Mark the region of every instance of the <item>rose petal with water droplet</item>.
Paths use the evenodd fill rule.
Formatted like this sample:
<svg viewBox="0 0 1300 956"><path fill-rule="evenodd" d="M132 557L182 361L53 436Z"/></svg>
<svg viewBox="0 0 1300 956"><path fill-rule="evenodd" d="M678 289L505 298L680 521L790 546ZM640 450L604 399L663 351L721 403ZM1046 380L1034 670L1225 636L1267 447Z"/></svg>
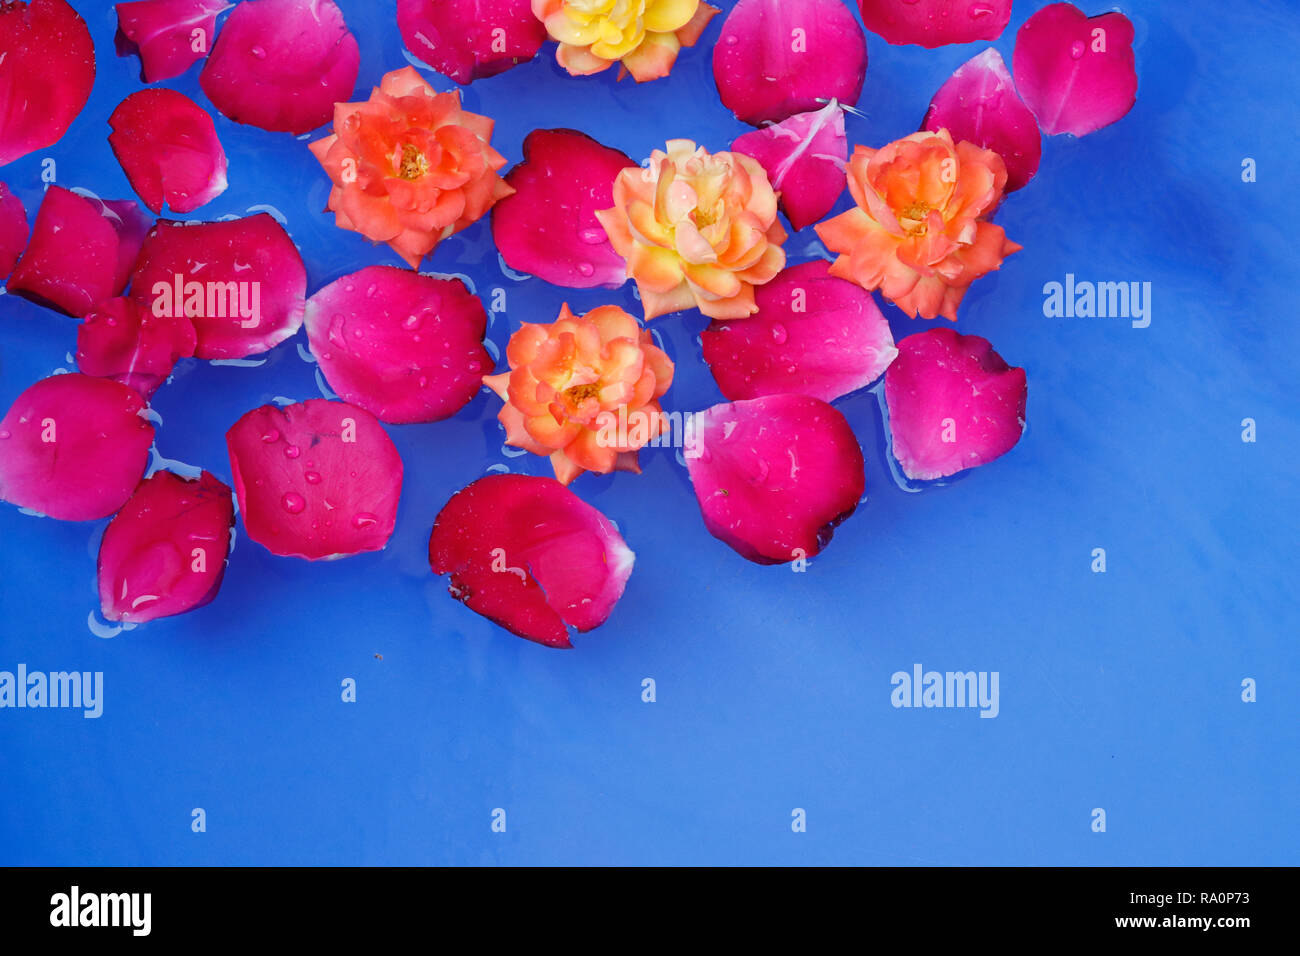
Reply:
<svg viewBox="0 0 1300 956"><path fill-rule="evenodd" d="M612 523L602 514L552 478L495 474L479 479L455 494L439 513L430 536L429 560L437 575L451 574L449 592L472 610L524 638L553 647L570 648L569 627L585 632L605 623L623 592L636 558Z"/></svg>
<svg viewBox="0 0 1300 956"><path fill-rule="evenodd" d="M102 302L88 314L78 329L76 361L79 371L88 375L110 378L134 389L147 401L171 373L178 359L193 355L197 340L192 323L184 316L156 316L144 310L132 298L118 297Z"/></svg>
<svg viewBox="0 0 1300 956"><path fill-rule="evenodd" d="M198 479L187 479L167 471L160 471L142 481L104 531L98 554L98 587L102 613L107 620L140 623L193 610L209 603L219 590L227 562L235 512L230 488L205 470Z"/></svg>
<svg viewBox="0 0 1300 956"><path fill-rule="evenodd" d="M155 433L152 425L140 414L146 405L137 391L108 379L74 373L51 376L36 383L21 393L0 423L0 481L0 499L54 518L79 521L102 518L115 512L130 496L144 472Z"/></svg>
<svg viewBox="0 0 1300 956"><path fill-rule="evenodd" d="M118 56L138 55L141 61L141 77L144 82L152 83L176 77L209 53L216 35L216 17L234 5L224 0L136 0L115 4L118 26L115 43Z"/></svg>
<svg viewBox="0 0 1300 956"><path fill-rule="evenodd" d="M530 0L480 0L472 4L439 0L397 0L397 23L408 51L437 71L461 84L498 74L535 56L547 37L546 27L532 12Z"/></svg>
<svg viewBox="0 0 1300 956"><path fill-rule="evenodd" d="M227 187L227 160L210 115L182 93L162 88L139 91L130 95L119 104L108 120L113 130L108 141L135 191L154 213L159 213L165 201L175 212L186 213L198 208L222 193Z"/></svg>
<svg viewBox="0 0 1300 956"><path fill-rule="evenodd" d="M835 527L852 514L864 496L865 466L862 451L847 421L837 409L814 397L786 394L716 405L693 416L691 442L686 451L687 466L708 531L747 559L762 564L777 564L807 558L819 553L831 539Z"/></svg>
<svg viewBox="0 0 1300 956"><path fill-rule="evenodd" d="M0 279L7 278L28 243L29 233L29 226L24 205L5 183L0 182Z"/></svg>
<svg viewBox="0 0 1300 956"><path fill-rule="evenodd" d="M767 173L773 189L778 190L780 205L796 231L823 218L835 204L845 187L845 168L848 152L843 110L834 99L819 111L797 114L780 122L740 136L732 143L732 151L745 153L757 160Z"/></svg>
<svg viewBox="0 0 1300 956"><path fill-rule="evenodd" d="M996 39L1008 25L1013 0L859 0L865 28L885 39L891 45L915 44L932 49L944 45Z"/></svg>

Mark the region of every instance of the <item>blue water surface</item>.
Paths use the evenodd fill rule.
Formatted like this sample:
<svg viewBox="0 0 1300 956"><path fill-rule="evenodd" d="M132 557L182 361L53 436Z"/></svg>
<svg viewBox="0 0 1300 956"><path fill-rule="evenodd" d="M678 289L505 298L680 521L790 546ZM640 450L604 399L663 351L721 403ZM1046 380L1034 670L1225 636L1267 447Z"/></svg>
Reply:
<svg viewBox="0 0 1300 956"><path fill-rule="evenodd" d="M805 572L750 564L706 532L684 469L671 449L643 453L644 475L585 476L572 487L617 522L638 558L625 594L607 624L562 653L517 639L460 606L425 563L430 524L451 493L492 470L548 475L548 462L503 448L495 397L483 393L450 422L389 428L407 466L397 529L386 551L322 564L272 556L240 529L221 595L205 609L107 637L96 620L95 556L104 522L63 523L0 506L0 669L103 671L103 717L66 710L0 710L0 863L19 864L829 864L1253 864L1298 862L1297 446L1296 205L1297 13L1289 1L1122 0L1137 29L1138 105L1120 122L1083 139L1050 138L1036 180L1006 201L998 220L1025 249L971 288L957 328L982 335L1029 376L1028 431L1011 454L945 486L905 491L891 475L876 396L867 390L838 401L867 453L867 500ZM718 102L709 64L721 17L667 79L646 84L566 76L547 47L539 59L465 89L466 107L496 118L495 146L513 163L533 127L576 127L638 158L677 136L720 150L745 129ZM326 178L301 139L236 125L212 111L230 159L230 189L196 215L212 219L273 206L302 250L312 291L344 274L397 256L333 225ZM252 368L185 361L156 398L159 454L231 479L223 434L246 409L322 394L301 333ZM74 0L95 36L99 72L90 102L60 143L0 170L34 216L45 157L55 159L58 183L114 198L133 195L106 142L108 114L139 82L137 60L114 57L111 4ZM869 34L870 66L850 140L876 146L916 130L933 91L983 45L896 48ZM520 323L609 302L637 310L633 290L572 292L502 271L485 221L444 242L424 268L466 275L480 293L507 291L488 334L499 349ZM0 297L0 409L36 380L72 365L77 322L12 296ZM1045 318L1042 286L1065 278L1151 282L1152 320ZM923 669L999 672L1000 710L893 708L891 674ZM678 368L667 408L693 411L721 400L696 340L706 321L694 311L654 322ZM406 61L391 1L338 0L363 51L358 96ZM1016 29L1042 2L1017 0L1011 25L995 45L1010 63ZM792 262L825 254L809 228L787 243ZM167 84L210 108L194 69ZM896 338L937 323L914 322L886 306ZM1255 160L1257 182L1242 182L1244 159ZM356 703L341 700L346 678L356 681Z"/></svg>

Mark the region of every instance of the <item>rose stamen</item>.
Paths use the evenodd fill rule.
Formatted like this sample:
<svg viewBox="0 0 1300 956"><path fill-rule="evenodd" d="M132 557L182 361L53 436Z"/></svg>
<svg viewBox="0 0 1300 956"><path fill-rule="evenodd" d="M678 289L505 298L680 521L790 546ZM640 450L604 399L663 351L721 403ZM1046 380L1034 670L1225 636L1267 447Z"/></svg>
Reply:
<svg viewBox="0 0 1300 956"><path fill-rule="evenodd" d="M398 169L398 175L404 180L413 181L425 175L429 170L429 163L426 157L414 146L410 144L403 144L401 157Z"/></svg>

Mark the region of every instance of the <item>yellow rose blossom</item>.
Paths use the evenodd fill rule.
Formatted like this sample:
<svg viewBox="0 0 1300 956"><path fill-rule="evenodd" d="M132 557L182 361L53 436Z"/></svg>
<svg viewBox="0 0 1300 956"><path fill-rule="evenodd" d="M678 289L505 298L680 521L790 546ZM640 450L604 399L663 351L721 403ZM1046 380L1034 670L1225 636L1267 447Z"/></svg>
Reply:
<svg viewBox="0 0 1300 956"><path fill-rule="evenodd" d="M681 48L693 46L718 9L698 0L532 0L533 13L543 22L551 38L558 41L557 60L571 75L587 75L605 70L616 62L621 64L620 78L628 72L639 83L668 75Z"/></svg>

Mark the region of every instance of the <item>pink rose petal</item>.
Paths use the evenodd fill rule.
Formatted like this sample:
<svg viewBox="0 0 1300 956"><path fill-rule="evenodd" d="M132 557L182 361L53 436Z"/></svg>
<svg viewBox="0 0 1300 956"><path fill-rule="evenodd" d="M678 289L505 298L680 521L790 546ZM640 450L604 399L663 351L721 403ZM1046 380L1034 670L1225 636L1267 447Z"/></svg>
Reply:
<svg viewBox="0 0 1300 956"><path fill-rule="evenodd" d="M915 480L934 480L993 460L1013 448L1024 430L1027 388L1024 369L1008 366L983 337L959 334L949 328L936 328L906 337L898 343L899 354L885 374L885 393L893 454L908 478Z"/></svg>
<svg viewBox="0 0 1300 956"><path fill-rule="evenodd" d="M723 104L741 120L753 125L785 119L793 114L816 111L831 98L850 105L857 103L867 68L866 42L861 28L842 0L740 0L728 15L714 50L713 67L715 79Z"/></svg>
<svg viewBox="0 0 1300 956"><path fill-rule="evenodd" d="M120 295L128 286L144 241L154 224L154 220L144 212L135 200L102 200L91 198L91 202L112 226L117 234L117 262L114 274L113 295Z"/></svg>
<svg viewBox="0 0 1300 956"><path fill-rule="evenodd" d="M109 143L135 191L155 214L161 212L164 201L177 213L191 212L224 192L227 185L227 160L210 115L182 93L160 88L143 90L130 95L119 104L108 120L113 130Z"/></svg>
<svg viewBox="0 0 1300 956"><path fill-rule="evenodd" d="M495 363L482 343L487 324L484 308L459 279L445 279L387 266L371 266L326 285L307 302L305 325L310 345L331 388L345 400L365 408L384 422L399 424L439 421L455 414L471 400L481 387L483 372Z"/></svg>
<svg viewBox="0 0 1300 956"><path fill-rule="evenodd" d="M530 0L480 0L472 4L442 0L397 0L397 22L407 50L437 71L462 84L498 74L535 56L547 37L546 27L532 12Z"/></svg>
<svg viewBox="0 0 1300 956"><path fill-rule="evenodd" d="M508 172L504 181L516 191L498 202L492 209L492 236L507 265L557 285L573 288L618 287L627 281L626 262L613 248L594 212L613 206L613 183L621 169L637 165L621 151L606 147L582 133L566 129L532 131L523 143L524 160Z"/></svg>
<svg viewBox="0 0 1300 956"><path fill-rule="evenodd" d="M305 309L306 272L298 249L278 222L265 212L235 220L188 224L160 219L146 239L138 259L130 293L143 309L157 315L187 315L199 336L194 355L201 359L236 359L267 351L294 334L302 323Z"/></svg>
<svg viewBox="0 0 1300 956"><path fill-rule="evenodd" d="M245 0L230 14L201 73L199 83L217 109L232 120L268 130L302 134L326 124L332 117L335 103L350 100L359 74L360 56L357 42L346 26L342 13L332 0Z"/></svg>
<svg viewBox="0 0 1300 956"><path fill-rule="evenodd" d="M1006 27L1010 19L1012 0L859 0L864 24L868 30L882 37L891 45L917 44L930 49L945 45L997 39Z"/></svg>
<svg viewBox="0 0 1300 956"><path fill-rule="evenodd" d="M0 279L7 278L27 245L30 231L23 203L9 188L5 183L0 182Z"/></svg>
<svg viewBox="0 0 1300 956"><path fill-rule="evenodd" d="M610 521L554 479L516 475L489 475L456 493L437 516L430 539L429 560L436 575L451 574L449 592L472 610L524 638L553 647L570 648L568 626L586 632L604 623L622 594L636 558Z"/></svg>
<svg viewBox="0 0 1300 956"><path fill-rule="evenodd" d="M998 152L1007 167L1007 193L1023 187L1037 172L1041 156L1041 134L1034 116L1017 95L1014 83L997 49L990 48L960 66L934 96L927 111L922 128L931 131L947 128L954 141L967 141Z"/></svg>
<svg viewBox="0 0 1300 956"><path fill-rule="evenodd" d="M383 549L394 529L404 470L398 451L376 418L365 410L341 401L314 399L282 407L267 404L245 414L226 434L239 509L249 536L275 554L317 560Z"/></svg>
<svg viewBox="0 0 1300 956"><path fill-rule="evenodd" d="M84 19L63 0L33 0L29 2L5 2L0 5L0 166L59 141L88 100L95 78L94 45Z"/></svg>
<svg viewBox="0 0 1300 956"><path fill-rule="evenodd" d="M714 321L702 334L703 354L723 394L732 401L786 393L807 395L828 402L866 386L879 377L897 354L888 323L870 294L854 283L828 275L827 261L817 260L786 268L769 283L755 288L758 311L747 319Z"/></svg>
<svg viewBox="0 0 1300 956"><path fill-rule="evenodd" d="M157 317L144 310L132 298L114 298L102 302L85 318L78 331L76 360L79 371L92 376L111 378L136 390L147 401L171 373L177 360L193 355L197 339L192 323L183 315Z"/></svg>
<svg viewBox="0 0 1300 956"><path fill-rule="evenodd" d="M1052 135L1066 132L1082 136L1121 119L1134 106L1138 82L1132 45L1134 37L1133 24L1121 13L1108 13L1089 18L1071 3L1056 3L1043 8L1028 19L1018 31L1013 58L1014 80L1026 104L1033 111L1043 132Z"/></svg>
<svg viewBox="0 0 1300 956"><path fill-rule="evenodd" d="M131 495L146 468L154 435L153 426L140 414L146 404L136 391L108 379L73 373L57 375L39 381L23 392L0 422L0 499L57 519L80 521L107 517L124 504Z"/></svg>
<svg viewBox="0 0 1300 956"><path fill-rule="evenodd" d="M749 560L766 565L815 556L831 539L834 528L855 511L865 491L865 466L861 449L843 414L821 400L803 395L776 395L715 406L694 416L694 446L686 455L688 468L708 531Z"/></svg>
<svg viewBox="0 0 1300 956"><path fill-rule="evenodd" d="M780 205L796 231L825 217L844 191L848 150L843 109L832 99L826 106L815 112L797 114L780 122L740 136L732 143L732 150L750 155L762 165L772 185L780 194Z"/></svg>
<svg viewBox="0 0 1300 956"><path fill-rule="evenodd" d="M137 0L115 4L118 21L116 44L118 56L139 55L141 62L141 79L150 83L173 78L180 75L194 63L206 56L216 35L217 15L234 5L224 0Z"/></svg>
<svg viewBox="0 0 1300 956"><path fill-rule="evenodd" d="M98 554L98 588L103 615L107 620L140 623L187 612L209 603L219 590L228 557L234 513L231 489L206 471L197 479L189 479L161 470L143 481L105 529Z"/></svg>

